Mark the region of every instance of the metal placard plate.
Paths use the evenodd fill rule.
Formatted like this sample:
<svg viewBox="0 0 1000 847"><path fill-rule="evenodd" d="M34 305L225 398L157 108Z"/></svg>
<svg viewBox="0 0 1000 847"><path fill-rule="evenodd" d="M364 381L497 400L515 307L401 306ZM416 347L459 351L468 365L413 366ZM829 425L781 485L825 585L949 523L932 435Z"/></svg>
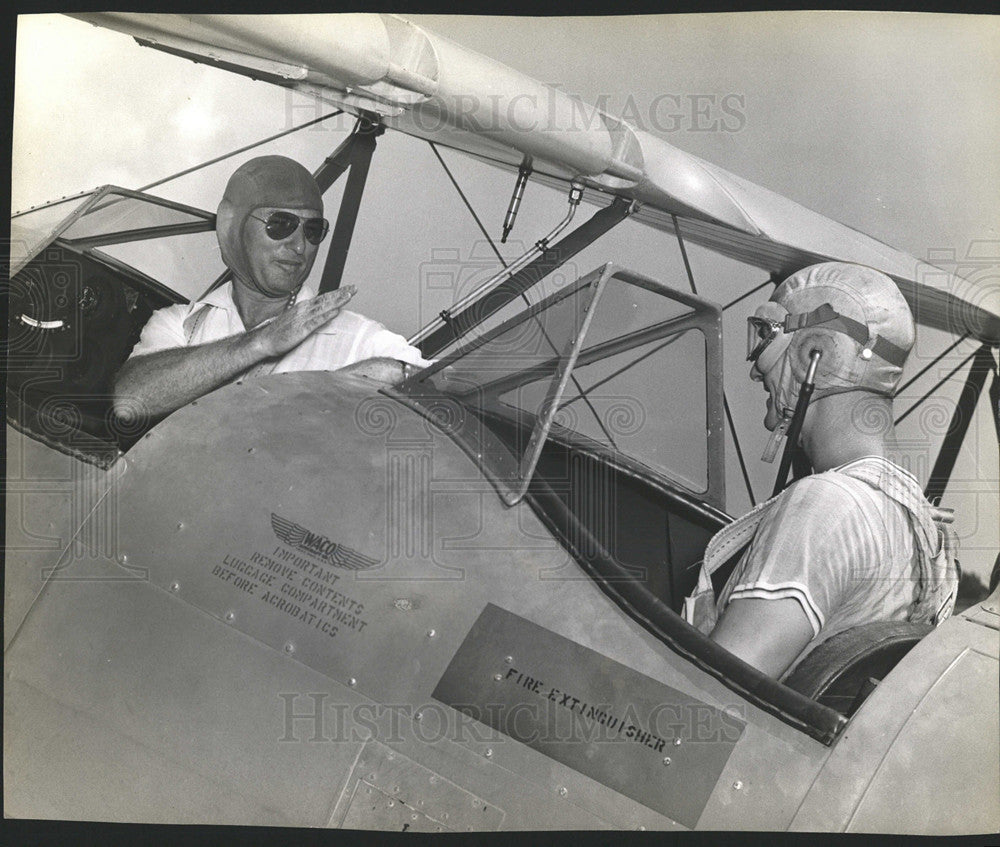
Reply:
<svg viewBox="0 0 1000 847"><path fill-rule="evenodd" d="M373 739L369 739L362 749L343 794L331 817L330 826L346 829L373 829L407 831L497 831L506 817L501 809L466 790L438 773Z"/></svg>
<svg viewBox="0 0 1000 847"><path fill-rule="evenodd" d="M687 827L694 827L745 725L736 713L716 708L491 603L477 619L434 690L432 697Z"/></svg>

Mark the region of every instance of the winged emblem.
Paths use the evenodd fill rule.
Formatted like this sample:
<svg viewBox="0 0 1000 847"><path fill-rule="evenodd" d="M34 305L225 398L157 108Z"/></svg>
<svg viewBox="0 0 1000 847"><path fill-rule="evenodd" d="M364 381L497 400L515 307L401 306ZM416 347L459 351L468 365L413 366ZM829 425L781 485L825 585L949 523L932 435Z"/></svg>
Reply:
<svg viewBox="0 0 1000 847"><path fill-rule="evenodd" d="M272 529L280 540L292 547L300 548L305 539L306 531L303 527L272 512L271 517Z"/></svg>
<svg viewBox="0 0 1000 847"><path fill-rule="evenodd" d="M372 567L379 562L376 559L366 556L350 548L338 543L331 552L326 560L334 565L345 569L354 570L364 570Z"/></svg>
<svg viewBox="0 0 1000 847"><path fill-rule="evenodd" d="M378 563L377 559L367 556L342 544L331 541L324 536L318 536L294 522L271 512L271 526L277 537L287 545L302 551L336 567L355 571L370 568Z"/></svg>

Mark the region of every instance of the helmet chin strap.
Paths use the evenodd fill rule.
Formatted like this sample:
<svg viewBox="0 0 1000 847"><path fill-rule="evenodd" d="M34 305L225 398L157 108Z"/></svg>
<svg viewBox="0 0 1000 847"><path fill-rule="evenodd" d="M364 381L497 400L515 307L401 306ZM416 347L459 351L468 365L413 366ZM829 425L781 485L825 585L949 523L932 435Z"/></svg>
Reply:
<svg viewBox="0 0 1000 847"><path fill-rule="evenodd" d="M822 354L820 350L812 350L810 354L810 363L804 380L800 389L793 414L788 416L786 407L783 411L782 420L769 442L765 457L770 450L770 458L764 461L773 461L780 440L788 435L771 496L774 497L784 489L791 464L793 453L797 445L805 416L815 385L816 370Z"/></svg>

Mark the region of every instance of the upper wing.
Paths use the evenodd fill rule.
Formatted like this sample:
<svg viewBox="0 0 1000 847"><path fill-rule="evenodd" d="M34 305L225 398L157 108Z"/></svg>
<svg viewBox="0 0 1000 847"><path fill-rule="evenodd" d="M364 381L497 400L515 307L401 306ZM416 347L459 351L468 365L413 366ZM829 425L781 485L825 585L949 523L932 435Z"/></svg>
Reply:
<svg viewBox="0 0 1000 847"><path fill-rule="evenodd" d="M353 112L377 111L387 126L511 167L532 155L535 176L544 182L578 180L596 190L587 196L600 202L616 194L643 204L637 219L670 232L678 225L684 238L781 277L819 261L847 261L874 267L896 280L918 322L993 343L1000 341L1000 293L978 291L969 283L697 157L561 91L397 17L377 14L309 15L149 15L125 13L92 13L73 16L133 35L141 44L311 94Z"/></svg>

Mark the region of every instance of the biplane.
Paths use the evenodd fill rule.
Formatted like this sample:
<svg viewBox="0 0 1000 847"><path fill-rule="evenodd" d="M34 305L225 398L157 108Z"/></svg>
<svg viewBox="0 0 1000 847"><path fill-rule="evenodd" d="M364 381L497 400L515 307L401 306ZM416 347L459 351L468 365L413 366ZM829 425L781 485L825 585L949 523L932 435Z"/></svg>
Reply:
<svg viewBox="0 0 1000 847"><path fill-rule="evenodd" d="M722 368L723 307L701 295L686 249L692 244L741 263L750 281L736 299L761 298L787 274L817 261L840 260L871 266L893 277L920 325L977 343L959 405L927 481L928 497L941 498L976 405L997 409L1000 312L969 284L681 150L624 120L393 15L185 16L102 13L76 17L126 33L145 46L309 95L357 117L357 124L314 174L323 189L346 180L320 289L339 287L375 144L391 130L516 173L503 235L512 230L526 183L541 183L565 194L564 216L515 259L478 278L410 339L435 363L393 388L352 375L310 372L237 380L160 420L112 409L111 383L153 310L188 298L143 268L142 256L214 232L212 212L113 184L14 215L8 313L8 466L56 476L68 465L76 485L68 545L17 549L8 557L5 608L5 808L11 817L280 825L414 831L569 829L740 829L976 833L1000 829L997 591L935 627L878 624L852 631L850 651L814 651L788 679L768 678L689 626L678 614L708 539L731 519L726 490L727 435L736 438ZM684 255L684 279L659 280L615 259L560 277L582 250L627 220L670 234ZM38 501L34 526L58 521L61 508Z"/></svg>

